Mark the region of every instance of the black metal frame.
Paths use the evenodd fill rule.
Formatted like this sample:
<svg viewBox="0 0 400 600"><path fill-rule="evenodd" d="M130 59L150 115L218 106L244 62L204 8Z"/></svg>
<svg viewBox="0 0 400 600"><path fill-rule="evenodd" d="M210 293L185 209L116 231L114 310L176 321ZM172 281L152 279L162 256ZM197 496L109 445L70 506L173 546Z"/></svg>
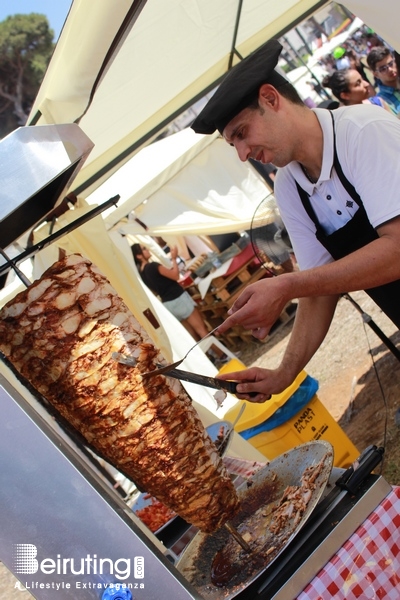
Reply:
<svg viewBox="0 0 400 600"><path fill-rule="evenodd" d="M103 212L108 208L112 206L116 206L120 196L116 195L97 207L72 222L58 231L45 238L45 239L31 246L11 260L6 257L7 263L1 266L0 267L0 276L7 273L16 266L24 260L33 256L39 251L45 248L57 240Z"/></svg>

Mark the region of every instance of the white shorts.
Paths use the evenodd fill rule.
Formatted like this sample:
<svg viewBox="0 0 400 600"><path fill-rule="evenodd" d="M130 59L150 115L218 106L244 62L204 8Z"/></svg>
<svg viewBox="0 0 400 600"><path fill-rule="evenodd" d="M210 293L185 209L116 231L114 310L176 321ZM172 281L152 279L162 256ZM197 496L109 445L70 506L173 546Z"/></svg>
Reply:
<svg viewBox="0 0 400 600"><path fill-rule="evenodd" d="M181 321L189 317L192 313L196 305L194 301L188 292L184 291L179 297L173 300L164 302L164 306L180 321Z"/></svg>

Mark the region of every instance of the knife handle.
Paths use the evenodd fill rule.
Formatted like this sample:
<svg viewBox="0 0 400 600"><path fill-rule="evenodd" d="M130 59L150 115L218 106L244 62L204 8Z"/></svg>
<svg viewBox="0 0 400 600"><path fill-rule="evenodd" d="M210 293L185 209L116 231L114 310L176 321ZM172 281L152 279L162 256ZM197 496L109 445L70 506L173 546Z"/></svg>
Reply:
<svg viewBox="0 0 400 600"><path fill-rule="evenodd" d="M237 382L228 381L224 381L222 380L224 384L231 384L234 391L230 392L233 394L236 394L236 388L238 384ZM248 392L248 396L252 397L253 398L257 396L258 394L258 392ZM221 387L223 387L222 385Z"/></svg>
<svg viewBox="0 0 400 600"><path fill-rule="evenodd" d="M384 448L372 445L368 447L345 473L336 481L336 485L348 491L353 494L355 493L362 482L382 460L384 452Z"/></svg>
<svg viewBox="0 0 400 600"><path fill-rule="evenodd" d="M221 388L235 395L237 392L237 388L238 382L235 382L227 380L222 380L216 379L216 380ZM250 392L247 394L251 397L256 397L258 394L258 392Z"/></svg>

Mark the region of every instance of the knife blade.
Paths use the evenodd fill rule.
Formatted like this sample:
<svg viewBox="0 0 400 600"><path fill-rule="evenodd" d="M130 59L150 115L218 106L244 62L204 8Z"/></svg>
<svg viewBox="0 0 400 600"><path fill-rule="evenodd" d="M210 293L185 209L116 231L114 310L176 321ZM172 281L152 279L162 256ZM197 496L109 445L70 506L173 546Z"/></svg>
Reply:
<svg viewBox="0 0 400 600"><path fill-rule="evenodd" d="M219 389L227 391L230 393L235 394L236 392L237 382L221 380L212 377L194 373L178 369L171 369L166 371L163 371L164 375L168 376L184 381L201 385L215 389ZM157 371L158 375L161 371Z"/></svg>
<svg viewBox="0 0 400 600"><path fill-rule="evenodd" d="M174 368L175 363L166 366L157 363L155 370L149 373L157 375L162 374L181 380L216 389L224 390L235 395L237 383L232 381L226 381L217 379L213 377L198 374ZM137 362L135 358L118 352L113 352L112 358L123 364L133 367L137 366ZM142 377L148 375L145 372Z"/></svg>
<svg viewBox="0 0 400 600"><path fill-rule="evenodd" d="M156 368L152 371L140 374L144 379L149 375L157 375L162 374L181 380L211 388L226 391L232 394L236 394L236 389L239 382L221 380L216 378L174 368L177 363L173 363L168 365L162 365L156 362ZM113 351L112 358L122 364L134 367L137 366L137 361L134 357ZM257 392L250 392L249 396L254 397L259 393ZM178 361L179 364L183 361Z"/></svg>

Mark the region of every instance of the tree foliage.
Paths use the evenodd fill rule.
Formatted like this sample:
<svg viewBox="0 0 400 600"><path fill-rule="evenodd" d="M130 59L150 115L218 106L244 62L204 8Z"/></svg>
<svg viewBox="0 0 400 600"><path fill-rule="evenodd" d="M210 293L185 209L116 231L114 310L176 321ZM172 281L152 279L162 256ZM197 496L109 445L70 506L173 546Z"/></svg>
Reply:
<svg viewBox="0 0 400 600"><path fill-rule="evenodd" d="M25 124L31 108L43 78L54 48L53 39L54 34L45 15L33 13L29 14L18 14L8 17L0 23L0 136L2 137L17 127Z"/></svg>

